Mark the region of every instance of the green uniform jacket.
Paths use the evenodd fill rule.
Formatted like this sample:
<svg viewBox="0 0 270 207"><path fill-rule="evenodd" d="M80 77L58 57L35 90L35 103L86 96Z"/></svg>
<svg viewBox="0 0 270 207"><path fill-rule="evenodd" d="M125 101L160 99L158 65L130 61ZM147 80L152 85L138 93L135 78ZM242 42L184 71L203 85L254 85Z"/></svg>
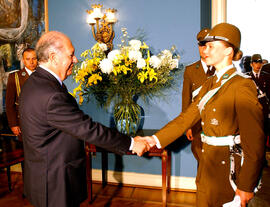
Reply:
<svg viewBox="0 0 270 207"><path fill-rule="evenodd" d="M204 84L196 100L189 106L187 110L170 122L155 134L158 138L162 147L165 147L183 134L188 129L200 120L201 122L203 131L206 135L219 137L223 136L240 134L241 140L241 145L244 155L244 161L241 168L240 157L236 157L235 163L236 167L236 184L238 189L248 192L252 192L257 184L260 174L264 158L264 147L265 143L263 129L263 120L262 107L258 101L256 87L253 81L244 77L237 75L223 85L216 95L209 100L200 114L197 105L205 93L211 89L218 87L223 79L227 78L237 70L234 68L227 71L217 83L213 82L213 77L209 78ZM203 143L202 155L196 179L200 179L197 191L204 191L207 201L209 206L219 206L233 199L234 193L229 181L230 168L229 147L225 146L220 147L207 145Z"/></svg>

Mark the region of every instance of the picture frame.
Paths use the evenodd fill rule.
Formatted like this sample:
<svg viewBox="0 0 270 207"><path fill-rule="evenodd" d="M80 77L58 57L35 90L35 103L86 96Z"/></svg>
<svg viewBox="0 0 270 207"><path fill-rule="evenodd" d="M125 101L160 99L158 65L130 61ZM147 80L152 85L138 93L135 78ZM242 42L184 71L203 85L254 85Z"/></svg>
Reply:
<svg viewBox="0 0 270 207"><path fill-rule="evenodd" d="M25 49L30 47L34 48L40 36L49 30L48 15L48 0L19 0L15 1L5 0L0 0L0 129L3 128L3 121L1 117L5 111L5 91L8 77L9 73L16 70L20 70L23 66L22 60L22 53Z"/></svg>

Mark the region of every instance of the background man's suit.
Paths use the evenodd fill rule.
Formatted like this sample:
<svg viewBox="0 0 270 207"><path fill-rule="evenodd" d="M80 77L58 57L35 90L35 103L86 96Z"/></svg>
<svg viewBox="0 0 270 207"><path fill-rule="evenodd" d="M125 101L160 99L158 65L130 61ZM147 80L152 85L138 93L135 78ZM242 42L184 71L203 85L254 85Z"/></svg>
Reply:
<svg viewBox="0 0 270 207"><path fill-rule="evenodd" d="M263 111L265 122L265 131L268 135L269 131L268 127L267 129L269 123L266 123L270 120L268 120L269 108L270 88L270 74L267 73L263 71L260 71L260 74L258 79L256 79L253 73L254 72L248 72L247 75L251 76L251 77L254 81L257 87L258 93L258 97L259 101L263 107ZM266 94L264 95L260 94L262 93ZM261 92L258 91L260 90Z"/></svg>
<svg viewBox="0 0 270 207"><path fill-rule="evenodd" d="M17 91L15 80L15 75L17 72L19 81L19 84L21 89L25 82L29 77L29 76L25 68L24 68L20 70L19 71L10 73L8 79L7 87L6 92L6 112L8 120L9 127L19 126L18 110L19 106L19 100L18 96Z"/></svg>
<svg viewBox="0 0 270 207"><path fill-rule="evenodd" d="M198 61L188 66L187 66L184 73L184 77L182 95L182 112L184 112L192 102L192 93L197 89L202 86L209 76L205 72L202 65L201 60ZM198 122L191 128L192 130L192 134L194 138L192 141L191 148L195 158L199 161L199 157L201 153L202 146L200 134L202 130L201 128L201 124L202 123Z"/></svg>
<svg viewBox="0 0 270 207"><path fill-rule="evenodd" d="M79 108L76 101L58 81L56 78L47 71L38 67L25 84L21 92L19 109L21 125L23 133L23 139L25 158L25 170L24 183L26 196L34 206L67 207L77 206L81 202L87 197L84 141L86 141L114 152L122 154L129 150L131 139L128 137L92 121L90 117L84 114Z"/></svg>

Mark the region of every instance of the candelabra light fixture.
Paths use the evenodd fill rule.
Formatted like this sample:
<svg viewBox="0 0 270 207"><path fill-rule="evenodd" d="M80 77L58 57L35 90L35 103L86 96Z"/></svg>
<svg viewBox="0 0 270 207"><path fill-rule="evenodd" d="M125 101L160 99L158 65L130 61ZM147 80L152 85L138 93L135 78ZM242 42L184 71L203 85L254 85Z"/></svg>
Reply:
<svg viewBox="0 0 270 207"><path fill-rule="evenodd" d="M102 9L103 5L99 4L95 4L91 5L92 9L86 11L88 14L87 18L87 22L90 26L91 25L93 37L98 42L107 44L108 52L112 50L113 48L113 41L115 34L113 29L113 25L115 24L117 20L116 15L117 10L115 9L110 9L110 8L105 10L105 13L102 13Z"/></svg>

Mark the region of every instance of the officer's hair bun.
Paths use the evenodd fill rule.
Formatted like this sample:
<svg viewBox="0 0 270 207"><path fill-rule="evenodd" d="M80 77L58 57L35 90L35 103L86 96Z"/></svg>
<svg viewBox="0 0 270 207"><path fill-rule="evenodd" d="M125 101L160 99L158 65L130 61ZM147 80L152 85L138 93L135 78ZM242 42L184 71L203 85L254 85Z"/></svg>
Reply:
<svg viewBox="0 0 270 207"><path fill-rule="evenodd" d="M241 59L243 55L243 52L240 50L239 50L235 52L233 59L235 61L237 61Z"/></svg>

